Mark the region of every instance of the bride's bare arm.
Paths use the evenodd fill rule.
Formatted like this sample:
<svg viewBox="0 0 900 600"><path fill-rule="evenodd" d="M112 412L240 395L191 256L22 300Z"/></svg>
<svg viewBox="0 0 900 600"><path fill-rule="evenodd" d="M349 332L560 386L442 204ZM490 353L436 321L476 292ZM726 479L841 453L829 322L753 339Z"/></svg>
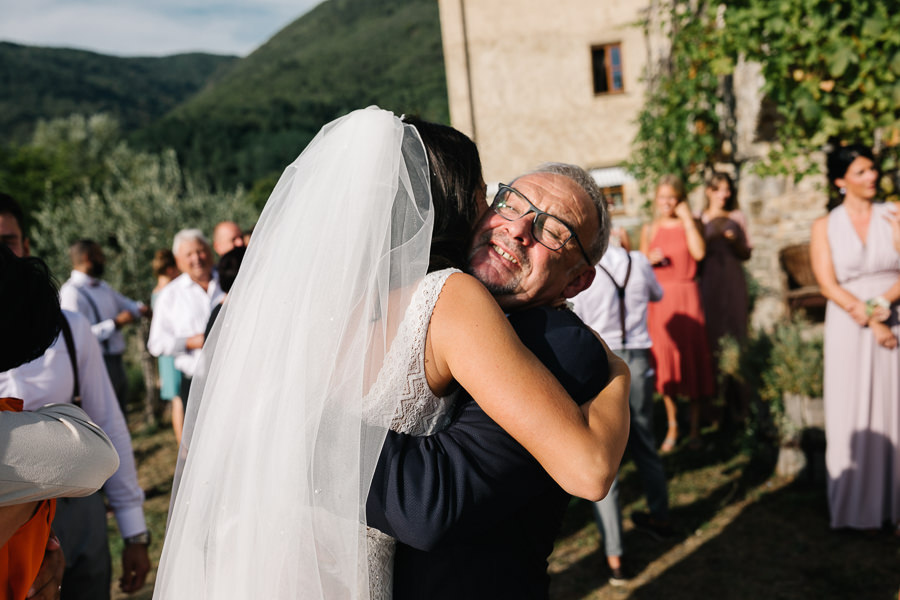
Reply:
<svg viewBox="0 0 900 600"><path fill-rule="evenodd" d="M618 449L619 461L624 452L627 440L627 433L630 428L630 409L628 401L631 382L631 374L626 362L610 350L608 346L596 331L591 330L602 345L606 353L609 366L609 381L602 391L592 400L581 405L580 409L585 416L591 429L599 436L612 440L618 440L621 445ZM626 433L624 437L618 435L624 426Z"/></svg>
<svg viewBox="0 0 900 600"><path fill-rule="evenodd" d="M604 497L616 474L628 435L627 380L627 375L619 372L611 387L592 402L587 418L559 383L535 356L524 347L499 307L484 287L472 277L454 274L445 285L430 322L426 354L426 369L432 389L439 391L454 379L463 386L488 415L527 449L565 490L574 495L594 500Z"/></svg>

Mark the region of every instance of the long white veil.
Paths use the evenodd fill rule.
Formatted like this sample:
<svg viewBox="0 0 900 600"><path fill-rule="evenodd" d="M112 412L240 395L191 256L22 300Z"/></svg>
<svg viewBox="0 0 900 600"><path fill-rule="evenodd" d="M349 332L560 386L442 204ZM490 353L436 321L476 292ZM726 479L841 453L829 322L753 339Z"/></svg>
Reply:
<svg viewBox="0 0 900 600"><path fill-rule="evenodd" d="M190 394L165 543L153 598L176 599L323 598L367 598L365 520L365 499L386 430L363 422L362 399L375 378L412 293L427 270L433 219L426 153L416 130L388 112L372 107L354 112L325 126L282 176L262 213L238 276L208 341Z"/></svg>

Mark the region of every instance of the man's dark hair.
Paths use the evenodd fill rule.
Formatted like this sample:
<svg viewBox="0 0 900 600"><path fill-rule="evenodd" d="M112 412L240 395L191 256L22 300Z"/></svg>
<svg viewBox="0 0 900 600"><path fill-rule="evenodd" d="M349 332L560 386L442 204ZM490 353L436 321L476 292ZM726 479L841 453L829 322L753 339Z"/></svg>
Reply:
<svg viewBox="0 0 900 600"><path fill-rule="evenodd" d="M47 266L41 259L34 257L19 258L5 245L0 244L0 328L0 340L4 341L0 346L0 373L40 357L59 335L63 317L60 308L57 286Z"/></svg>
<svg viewBox="0 0 900 600"><path fill-rule="evenodd" d="M450 267L463 269L467 262L469 241L475 222L484 206L484 185L479 154L474 142L462 133L451 127L425 121L415 117L404 116L403 121L416 128L426 149L429 166L431 191L435 218L428 272Z"/></svg>
<svg viewBox="0 0 900 600"><path fill-rule="evenodd" d="M830 185L829 201L827 207L829 211L834 209L842 203L843 199L835 180L846 176L849 166L856 158L861 157L867 158L877 165L871 148L862 144L856 143L841 146L837 141L831 141L832 149L828 152L826 161L827 167L827 174Z"/></svg>
<svg viewBox="0 0 900 600"><path fill-rule="evenodd" d="M21 231L23 239L26 237L26 226L24 218L24 213L18 202L11 196L0 191L0 215L5 214L9 214L15 218Z"/></svg>
<svg viewBox="0 0 900 600"><path fill-rule="evenodd" d="M236 247L223 255L218 262L217 269L219 277L219 284L221 288L225 293L229 292L237 276L244 256L246 251L246 247Z"/></svg>
<svg viewBox="0 0 900 600"><path fill-rule="evenodd" d="M93 248L99 248L99 244L93 240L89 239L80 239L69 246L69 254L72 266L80 264Z"/></svg>

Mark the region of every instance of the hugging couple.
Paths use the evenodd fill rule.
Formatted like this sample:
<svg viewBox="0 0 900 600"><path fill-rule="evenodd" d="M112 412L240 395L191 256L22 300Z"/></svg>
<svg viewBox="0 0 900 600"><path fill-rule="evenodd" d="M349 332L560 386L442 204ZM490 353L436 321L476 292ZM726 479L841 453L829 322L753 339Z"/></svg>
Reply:
<svg viewBox="0 0 900 600"><path fill-rule="evenodd" d="M627 439L629 374L624 364L568 309L565 301L590 285L608 240L610 224L604 198L589 174L577 167L552 162L503 185L488 206L476 145L457 130L369 107L328 123L281 177L262 214L236 280L207 343L192 390L154 598L366 598L547 598L549 579L545 567L570 494L593 500L603 497L616 474Z"/></svg>

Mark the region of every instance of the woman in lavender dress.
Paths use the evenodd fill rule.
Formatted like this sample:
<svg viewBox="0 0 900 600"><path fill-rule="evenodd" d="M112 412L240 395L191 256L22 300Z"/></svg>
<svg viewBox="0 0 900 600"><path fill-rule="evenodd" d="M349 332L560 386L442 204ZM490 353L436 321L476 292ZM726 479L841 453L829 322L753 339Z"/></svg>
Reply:
<svg viewBox="0 0 900 600"><path fill-rule="evenodd" d="M888 523L894 529L900 521L900 366L898 306L900 299L900 255L893 245L891 226L886 217L892 212L886 204L874 202L877 191L878 172L870 149L855 145L835 148L828 157L828 179L839 192L829 214L813 222L810 248L813 269L823 294L828 298L825 326L825 354L824 391L827 446L828 496L832 528L877 529Z"/></svg>

